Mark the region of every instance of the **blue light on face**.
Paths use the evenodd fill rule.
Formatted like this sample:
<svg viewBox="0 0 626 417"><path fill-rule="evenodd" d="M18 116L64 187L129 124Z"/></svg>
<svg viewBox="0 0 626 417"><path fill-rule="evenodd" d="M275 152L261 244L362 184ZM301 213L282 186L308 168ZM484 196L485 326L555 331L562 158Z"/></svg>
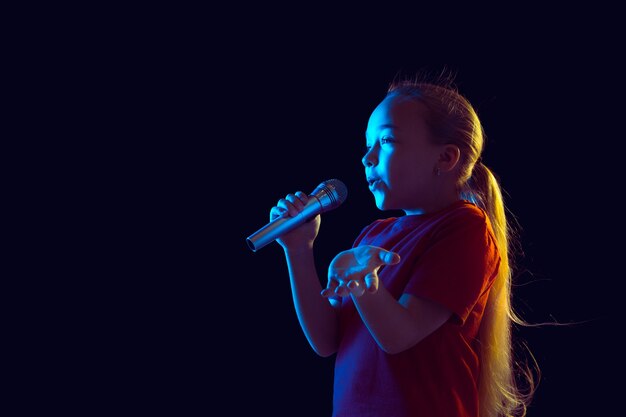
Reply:
<svg viewBox="0 0 626 417"><path fill-rule="evenodd" d="M391 175L390 169L392 166L393 156L396 149L396 144L395 131L398 127L393 121L391 113L391 108L394 102L388 98L380 103L372 113L368 122L366 133L366 152L362 159L362 162L365 168L365 175L369 182L369 187L374 196L377 207L382 210L388 209L385 203L388 197ZM372 183L372 179L377 180Z"/></svg>

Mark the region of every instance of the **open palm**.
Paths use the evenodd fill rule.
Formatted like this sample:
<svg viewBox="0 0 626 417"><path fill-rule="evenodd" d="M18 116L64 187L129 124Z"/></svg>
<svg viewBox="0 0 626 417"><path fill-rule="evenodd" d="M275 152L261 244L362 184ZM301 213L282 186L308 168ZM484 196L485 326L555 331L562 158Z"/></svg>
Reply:
<svg viewBox="0 0 626 417"><path fill-rule="evenodd" d="M369 245L365 245L341 252L334 258L329 267L327 288L322 291L322 295L326 297L338 296L345 297L351 294L357 297L362 296L366 290L371 293L375 293L378 289L379 285L379 279L377 273L381 266L397 264L400 260L400 256L383 248Z"/></svg>

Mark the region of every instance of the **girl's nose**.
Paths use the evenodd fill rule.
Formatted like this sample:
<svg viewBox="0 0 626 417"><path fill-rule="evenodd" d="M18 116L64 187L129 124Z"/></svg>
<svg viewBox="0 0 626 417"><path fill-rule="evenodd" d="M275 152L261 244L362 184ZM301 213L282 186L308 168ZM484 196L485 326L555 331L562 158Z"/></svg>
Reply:
<svg viewBox="0 0 626 417"><path fill-rule="evenodd" d="M373 148L370 148L363 157L362 160L362 164L366 167L370 167L376 164L374 162L375 159L373 153Z"/></svg>

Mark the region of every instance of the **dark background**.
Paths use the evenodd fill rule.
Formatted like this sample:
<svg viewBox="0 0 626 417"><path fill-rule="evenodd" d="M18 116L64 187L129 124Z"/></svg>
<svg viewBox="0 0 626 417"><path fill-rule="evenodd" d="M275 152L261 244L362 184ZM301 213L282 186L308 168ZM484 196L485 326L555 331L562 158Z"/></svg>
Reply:
<svg viewBox="0 0 626 417"><path fill-rule="evenodd" d="M370 112L384 96L388 83L399 74L410 75L419 70L438 72L445 66L424 64L404 58L378 65L337 59L332 66L317 59L276 58L237 61L215 75L182 60L171 79L160 73L157 112L141 112L151 134L127 166L138 169L128 197L139 208L124 235L137 237L126 255L136 270L123 293L123 326L113 331L118 383L138 407L184 409L208 413L222 405L235 415L252 406L257 412L281 415L322 416L331 413L333 358L320 358L310 349L299 327L291 300L286 268L280 247L276 243L252 254L244 239L267 222L270 207L286 194L299 190L310 192L324 179L339 178L348 186L349 198L340 208L325 215L316 245L318 271L322 280L332 256L351 245L359 230L377 217L394 214L378 212L365 183L361 162L365 128ZM620 114L610 102L614 92L604 80L618 79L620 75L601 65L582 66L576 63L548 62L540 64L445 65L455 75L458 88L475 106L489 137L483 160L500 178L508 207L519 222L522 249L514 291L514 306L529 323L557 322L568 325L515 328L516 341L526 342L544 373L528 416L601 414L610 411L619 392L612 378L621 354L615 337L620 253L614 239L618 226ZM141 84L150 74L136 78Z"/></svg>
<svg viewBox="0 0 626 417"><path fill-rule="evenodd" d="M50 108L59 106L59 96L70 102L71 114L62 114L77 142L53 141L55 147L68 151L73 163L59 166L71 187L72 205L63 211L74 227L53 219L60 234L73 240L71 273L79 278L68 287L59 320L40 316L47 353L31 349L39 387L50 390L45 404L79 412L124 411L178 415L244 414L249 408L262 415L330 416L334 357L318 358L303 337L292 304L287 272L280 247L275 243L253 254L244 239L267 222L270 208L289 192L313 190L321 181L338 177L350 192L343 206L324 215L316 249L318 271L322 280L333 255L349 247L361 229L379 216L393 215L377 211L365 181L361 163L367 119L394 77L425 70L435 74L443 69L455 75L457 88L473 103L488 135L483 161L499 176L508 207L519 223L523 256L519 258L513 305L529 323L556 322L568 325L516 328L516 340L526 342L544 373L528 415L602 415L614 409L621 375L618 311L621 282L620 208L623 137L623 70L600 58L554 55L549 48L531 59L503 59L496 63L435 65L419 62L416 47L400 54L384 53L385 45L364 45L366 53L356 52L350 35L333 45L290 44L284 35L234 38L232 32L195 33L181 22L158 21L158 30L138 30L111 43L117 28L113 26L86 41L72 31L70 52L80 51L79 65L60 65L63 77L46 83L53 89Z"/></svg>

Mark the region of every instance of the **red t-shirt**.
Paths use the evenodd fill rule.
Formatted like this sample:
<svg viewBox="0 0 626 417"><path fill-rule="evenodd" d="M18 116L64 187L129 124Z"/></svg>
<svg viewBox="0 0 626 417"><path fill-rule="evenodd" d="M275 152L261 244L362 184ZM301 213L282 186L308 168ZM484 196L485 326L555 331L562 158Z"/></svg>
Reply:
<svg viewBox="0 0 626 417"><path fill-rule="evenodd" d="M402 257L399 264L380 267L379 274L380 282L397 300L404 293L438 302L453 313L451 319L416 345L398 354L390 355L381 350L362 321L350 297L343 298L340 310L340 343L336 357L334 383L334 417L415 417L419 416L434 417L478 416L478 399L479 347L476 339L484 307L500 261L495 239L488 217L480 208L465 200L461 200L438 212L377 220L362 230L353 245L375 245L397 253Z"/></svg>

